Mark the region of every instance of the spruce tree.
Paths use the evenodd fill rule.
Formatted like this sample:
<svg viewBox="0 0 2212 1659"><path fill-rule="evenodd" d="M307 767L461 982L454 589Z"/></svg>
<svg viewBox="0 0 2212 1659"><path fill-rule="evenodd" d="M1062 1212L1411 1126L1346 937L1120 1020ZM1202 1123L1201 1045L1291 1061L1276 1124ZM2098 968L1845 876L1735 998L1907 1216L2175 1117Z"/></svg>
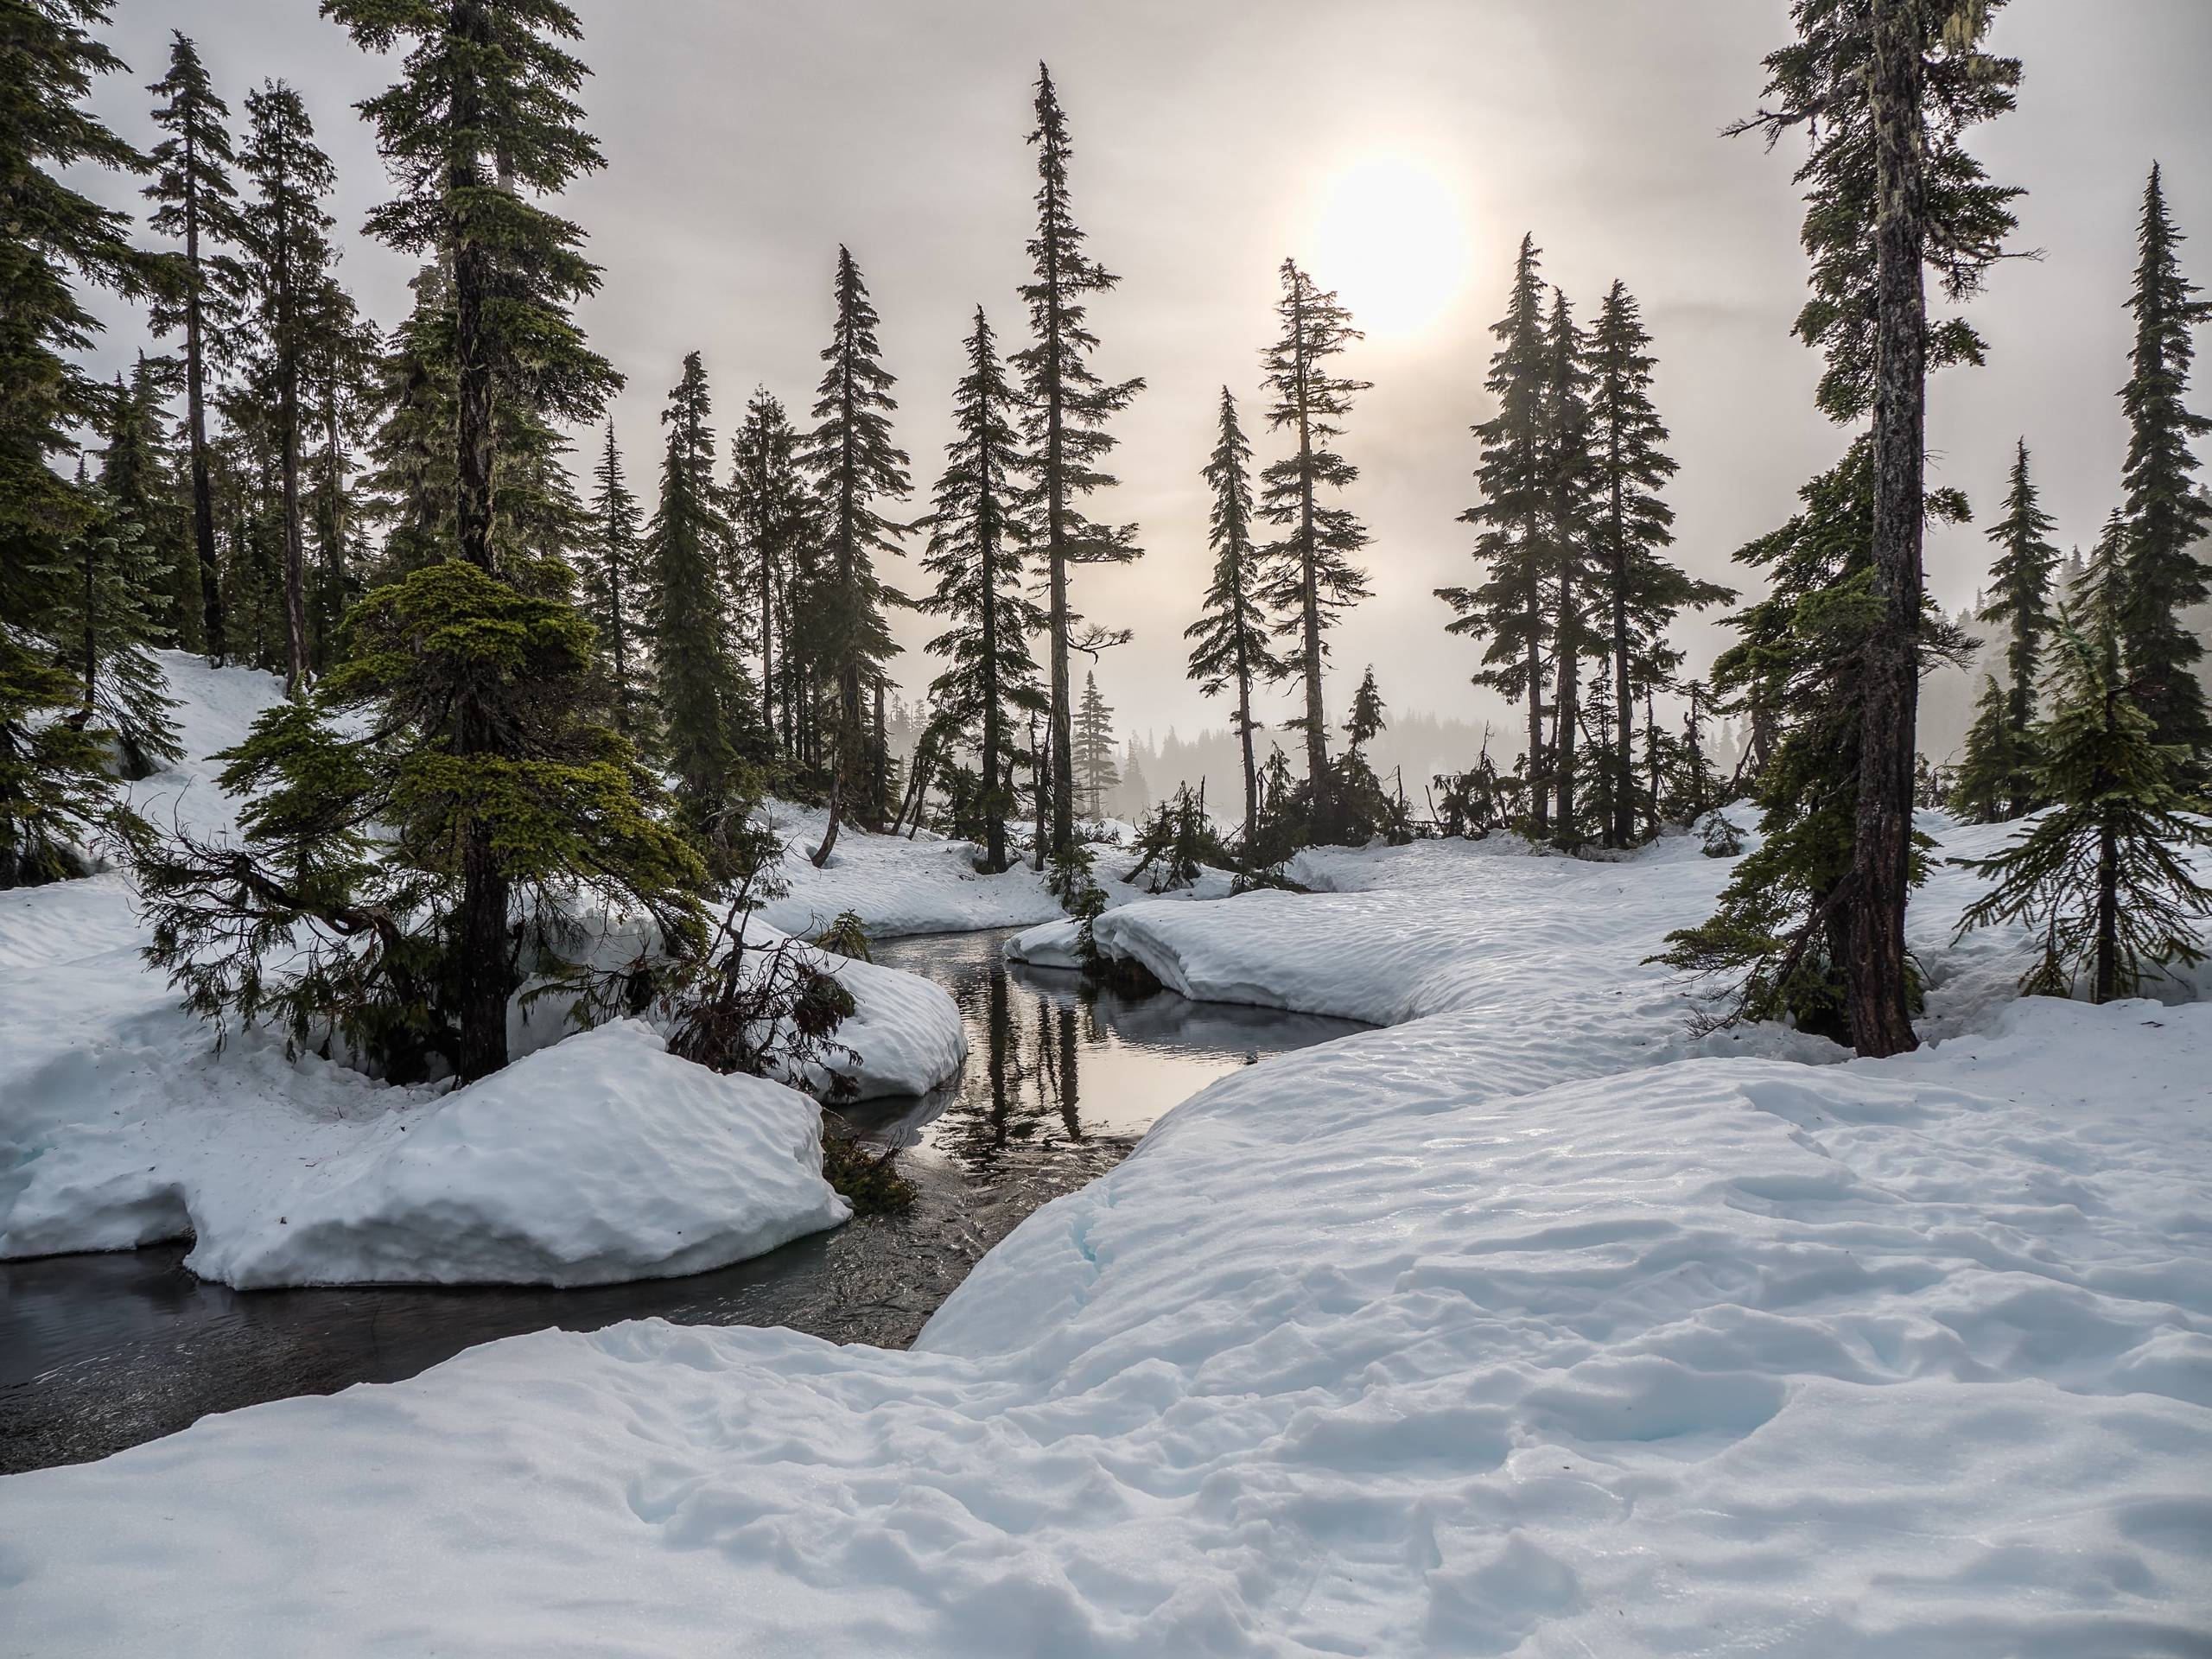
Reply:
<svg viewBox="0 0 2212 1659"><path fill-rule="evenodd" d="M214 89L191 39L174 30L168 73L146 90L168 100L154 111L154 122L166 135L149 154L156 175L144 194L157 205L149 222L155 233L181 242L181 270L174 291L154 296L149 320L157 336L183 332L186 414L196 584L203 609L200 634L211 663L221 664L226 650L217 558L210 450L206 422L210 334L223 335L235 322L244 276L234 256L224 251L241 240L235 189L228 172L236 162L227 126L228 107Z"/></svg>
<svg viewBox="0 0 2212 1659"><path fill-rule="evenodd" d="M2012 107L2018 63L1983 54L1979 43L2003 0L1795 0L1796 41L1765 59L1773 106L1730 129L1775 137L1800 124L1810 134L1810 156L1796 174L1808 203L1802 235L1812 264L1812 297L1800 313L1796 331L1827 358L1816 400L1840 423L1871 419L1872 482L1868 531L1872 544L1855 684L1861 719L1852 790L1851 881L1837 893L1851 1037L1861 1054L1886 1055L1913 1048L1911 971L1904 944L1904 908L1919 866L1911 827L1916 702L1924 643L1924 420L1927 372L1947 363L1980 361L1981 342L1960 319L1929 320L1924 280L1930 269L1951 301L1975 292L2013 226L2012 190L1993 186L1963 144L1969 127Z"/></svg>
<svg viewBox="0 0 2212 1659"><path fill-rule="evenodd" d="M1030 143L1038 147L1037 229L1027 245L1033 277L1020 292L1030 312L1033 343L1011 359L1026 387L1027 407L1023 432L1030 452L1032 512L1042 537L1049 632L1050 857L1065 862L1074 853L1071 652L1095 649L1120 637L1093 628L1077 632L1082 619L1071 607L1070 569L1078 563L1130 562L1140 556L1134 526L1100 524L1081 512L1083 499L1116 481L1102 467L1115 442L1107 424L1145 385L1141 378L1109 383L1090 363L1099 341L1089 325L1089 296L1111 289L1120 280L1084 251L1085 235L1072 218L1068 168L1072 151L1067 124L1047 67L1040 62Z"/></svg>
<svg viewBox="0 0 2212 1659"><path fill-rule="evenodd" d="M1618 280L1609 290L1589 338L1588 360L1595 473L1597 557L1610 636L1614 711L1613 812L1605 826L1609 845L1626 846L1634 842L1634 704L1667 682L1681 658L1667 642L1668 629L1682 607L1700 608L1733 600L1732 589L1689 576L1661 552L1673 542L1673 511L1660 493L1677 466L1663 448L1669 436L1649 395L1656 364L1636 300Z"/></svg>
<svg viewBox="0 0 2212 1659"><path fill-rule="evenodd" d="M1261 725L1251 714L1255 686L1282 679L1287 668L1270 642L1270 622L1258 599L1262 574L1251 536L1254 504L1249 472L1251 448L1241 429L1235 398L1224 385L1219 405L1217 443L1203 474L1213 493L1208 531L1216 563L1200 618L1185 631L1193 643L1188 672L1209 697L1235 687L1234 728L1240 745L1244 800L1243 846L1248 861L1258 840L1259 788L1253 735Z"/></svg>
<svg viewBox="0 0 2212 1659"><path fill-rule="evenodd" d="M884 607L906 601L875 574L875 554L897 554L899 528L877 511L879 500L903 500L911 491L907 455L891 442L889 412L897 407L889 392L896 379L880 365L876 313L850 251L840 245L835 285L836 316L831 344L820 353L827 365L811 414L818 423L807 436L798 462L814 479L823 506L826 577L815 594L820 671L836 684L830 824L814 862L825 863L844 815L880 828L887 815L887 803L860 795L879 772L871 754L862 697L887 683L886 663L898 650L885 620Z"/></svg>
<svg viewBox="0 0 2212 1659"><path fill-rule="evenodd" d="M1024 544L1030 530L1022 512L1018 404L986 317L979 307L965 347L968 367L954 394L955 431L926 523L931 538L922 564L937 577L936 588L921 607L950 624L928 648L948 664L932 683L931 695L944 728L962 734L976 755L977 786L970 810L981 819L987 872L1007 868L1007 820L1018 809L1013 778L1020 751L1014 737L1023 716L1046 713L1049 706L1027 639L1046 626L1046 615L1023 590Z"/></svg>
<svg viewBox="0 0 2212 1659"><path fill-rule="evenodd" d="M1324 493L1343 490L1357 480L1358 469L1332 448L1356 395L1370 384L1332 372L1329 361L1362 336L1334 293L1321 289L1290 258L1281 267L1283 293L1276 306L1283 333L1262 355L1263 383L1274 396L1268 411L1270 429L1288 429L1296 442L1294 453L1264 468L1261 515L1284 532L1262 550L1262 601L1278 612L1277 635L1296 641L1289 660L1303 687L1302 727L1306 753L1311 836L1325 842L1338 831L1330 776L1323 688L1328 630L1349 607L1370 594L1355 556L1370 538L1350 510L1325 503Z"/></svg>
<svg viewBox="0 0 2212 1659"><path fill-rule="evenodd" d="M2054 521L2040 509L2038 494L2030 477L2029 455L2023 438L2017 447L2002 518L1988 527L1986 536L2001 550L1992 567L1988 597L1977 613L1980 620L2007 626L2004 750L2025 763L2035 714L2034 688L2040 669L2043 644L2051 623L2051 583L2060 556L2046 538ZM2018 817L2033 804L2031 781L2024 766L2005 786L2004 817ZM1996 753L1986 740L1985 753Z"/></svg>
<svg viewBox="0 0 2212 1659"><path fill-rule="evenodd" d="M732 534L717 486L710 399L701 355L689 353L661 420L668 433L658 504L645 533L641 561L648 580L645 619L652 642L659 744L681 808L695 836L711 846L731 827L727 817L737 800L741 749L755 714L752 689L745 683L730 626L730 608L721 575L722 550Z"/></svg>
<svg viewBox="0 0 2212 1659"><path fill-rule="evenodd" d="M2121 395L2131 432L2124 475L2126 530L2126 594L2119 624L2138 703L2160 745L2178 745L2188 752L2188 775L2202 782L2212 763L2212 725L2195 666L2204 654L2202 643L2179 613L2212 596L2212 578L2195 549L2212 527L2212 501L2196 482L2193 441L2212 431L2212 420L2190 410L2185 401L2194 350L2191 330L2212 315L2212 306L2181 273L2177 249L2182 238L2167 212L2159 169L2154 164L2145 186L2139 237L2139 262L2129 305L2136 327L2130 378Z"/></svg>
<svg viewBox="0 0 2212 1659"><path fill-rule="evenodd" d="M1119 787L1121 780L1116 760L1114 712L1096 685L1095 673L1087 673L1084 690L1076 715L1074 730L1074 760L1077 781L1088 816L1095 819L1103 816L1107 795Z"/></svg>
<svg viewBox="0 0 2212 1659"><path fill-rule="evenodd" d="M2039 788L2056 805L2008 847L1988 859L1960 861L1993 880L1993 887L1964 912L1960 930L2024 921L2037 930L2037 960L2020 982L2024 995L2071 995L2086 976L2091 1001L2101 1003L2138 993L2152 973L2204 961L2205 918L2212 916L2212 890L2194 878L2188 855L2212 849L2212 832L2180 781L2195 757L2183 744L2161 742L2151 717L2134 701L2119 628L2133 594L2124 592L2093 604L2081 620L2061 614L2050 693L2050 715L2037 732Z"/></svg>
<svg viewBox="0 0 2212 1659"><path fill-rule="evenodd" d="M310 358L340 308L330 270L336 257L327 232L334 222L320 204L334 186L334 168L314 140L312 124L296 90L274 80L246 96L249 135L240 167L255 189L240 215L245 266L255 305L259 347L266 353L275 397L272 415L281 491L287 695L300 696L308 667L306 553L302 485L302 389Z"/></svg>
<svg viewBox="0 0 2212 1659"><path fill-rule="evenodd" d="M786 688L791 679L791 632L779 620L788 620L791 576L814 531L815 504L795 459L798 438L779 401L764 388L755 388L733 443L733 515L747 556L760 661L761 724L779 740L787 758L792 754L792 696Z"/></svg>
<svg viewBox="0 0 2212 1659"><path fill-rule="evenodd" d="M1529 786L1532 828L1540 838L1548 833L1549 810L1542 724L1544 664L1553 645L1545 591L1548 486L1545 391L1548 372L1539 251L1530 235L1524 235L1516 261L1508 311L1491 331L1500 342L1484 385L1498 403L1496 415L1472 428L1481 452L1476 475L1482 501L1460 515L1461 520L1481 527L1473 553L1486 572L1480 587L1438 588L1436 592L1457 613L1446 630L1484 643L1482 665L1473 680L1527 707L1526 772Z"/></svg>
<svg viewBox="0 0 2212 1659"><path fill-rule="evenodd" d="M644 607L648 586L639 532L637 498L626 484L613 426L610 422L594 475L595 487L589 507L593 529L582 563L582 608L597 632L599 650L606 667L613 724L618 733L635 740L639 707L647 693L642 649L645 631Z"/></svg>

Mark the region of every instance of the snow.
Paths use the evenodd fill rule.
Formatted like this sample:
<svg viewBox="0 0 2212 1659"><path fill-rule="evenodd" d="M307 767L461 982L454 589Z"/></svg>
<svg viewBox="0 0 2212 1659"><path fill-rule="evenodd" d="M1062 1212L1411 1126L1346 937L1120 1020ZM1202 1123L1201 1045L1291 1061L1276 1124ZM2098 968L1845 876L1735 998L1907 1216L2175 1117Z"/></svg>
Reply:
<svg viewBox="0 0 2212 1659"><path fill-rule="evenodd" d="M235 1033L223 1047L137 955L145 938L125 876L111 872L0 897L0 1257L122 1248L191 1235L193 1270L241 1287L372 1280L585 1283L677 1274L727 1263L842 1220L847 1211L818 1177L818 1109L796 1092L769 1084L722 1078L671 1058L644 1029L578 1034L550 1007L510 1010L515 1065L467 1090L393 1087L308 1054L291 1062L265 1032ZM959 1010L944 989L910 973L836 961L858 1007L842 1029L861 1096L922 1093L959 1071L966 1050ZM131 786L142 812L210 831L235 827L207 756L238 742L282 691L274 677L162 652L188 758L179 768Z"/></svg>
<svg viewBox="0 0 2212 1659"><path fill-rule="evenodd" d="M1170 1114L1116 1171L1034 1214L984 1259L907 1353L833 1345L780 1330L632 1325L487 1344L410 1382L242 1410L99 1463L0 1480L0 1580L10 1637L39 1655L289 1651L308 1629L317 1652L1211 1655L1804 1656L1804 1659L2005 1659L2202 1654L2212 1605L2212 1011L2184 986L2106 1009L2008 998L2020 942L1997 933L1947 944L1971 881L1945 870L1916 906L1913 940L1934 981L1930 1047L1879 1063L1771 1030L1692 1040L1679 988L1642 962L1667 929L1702 916L1728 868L1675 841L1621 864L1576 863L1491 842L1319 854L1295 874L1325 892L1119 908L1097 932L1173 983L1212 997L1396 1023L1244 1068ZM1955 851L1993 840L1930 820Z"/></svg>

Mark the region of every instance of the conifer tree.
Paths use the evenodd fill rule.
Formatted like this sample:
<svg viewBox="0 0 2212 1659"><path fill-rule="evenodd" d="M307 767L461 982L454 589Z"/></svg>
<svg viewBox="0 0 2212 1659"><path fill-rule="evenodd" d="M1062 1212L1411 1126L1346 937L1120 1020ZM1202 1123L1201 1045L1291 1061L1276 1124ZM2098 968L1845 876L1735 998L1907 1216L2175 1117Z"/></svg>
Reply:
<svg viewBox="0 0 2212 1659"><path fill-rule="evenodd" d="M613 728L635 741L639 708L646 694L645 664L641 659L645 629L644 607L648 586L639 533L637 498L626 486L614 429L610 422L594 475L595 489L589 506L593 529L582 564L584 613L597 631L599 649L606 665Z"/></svg>
<svg viewBox="0 0 2212 1659"><path fill-rule="evenodd" d="M792 753L792 696L785 689L791 676L791 633L778 623L789 613L789 586L813 529L814 503L795 458L798 438L779 401L763 387L755 389L733 444L733 515L747 556L760 661L761 723L772 734L779 734L785 755Z"/></svg>
<svg viewBox="0 0 2212 1659"><path fill-rule="evenodd" d="M968 369L954 392L955 431L926 523L931 540L922 564L937 577L936 588L921 607L950 624L928 648L948 663L931 688L941 722L963 734L976 752L979 781L971 811L982 820L988 872L1007 868L1007 821L1017 809L1013 775L1020 753L1014 737L1022 716L1048 712L1027 637L1046 626L1046 615L1023 590L1024 543L1030 529L1022 512L1017 396L1008 381L987 319L979 306L965 346Z"/></svg>
<svg viewBox="0 0 2212 1659"><path fill-rule="evenodd" d="M1217 561L1200 618L1185 631L1193 643L1188 671L1206 696L1235 688L1234 728L1240 745L1243 786L1243 847L1248 859L1258 839L1259 787L1253 734L1260 724L1251 714L1255 685L1282 679L1287 668L1271 644L1269 620L1257 597L1262 576L1251 535L1254 505L1249 473L1251 449L1240 425L1235 400L1226 385L1221 392L1217 445L1203 474L1212 492L1209 539Z"/></svg>
<svg viewBox="0 0 2212 1659"><path fill-rule="evenodd" d="M1649 395L1656 364L1636 300L1618 280L1608 291L1589 340L1597 547L1610 639L1614 714L1613 813L1605 825L1609 845L1625 846L1634 842L1634 704L1669 678L1681 657L1667 642L1667 631L1682 607L1701 608L1733 599L1732 589L1690 577L1661 552L1673 542L1673 512L1660 493L1677 466L1663 448L1669 436Z"/></svg>
<svg viewBox="0 0 2212 1659"><path fill-rule="evenodd" d="M1904 910L1918 864L1911 826L1916 702L1925 635L1923 563L1926 374L1946 363L1980 361L1981 342L1960 319L1929 320L1924 281L1929 269L1954 302L1975 292L2013 226L2012 190L1991 185L1963 143L1969 127L2012 107L2018 63L1983 54L1979 44L2003 0L1795 0L1796 40L1765 59L1774 106L1730 129L1775 137L1800 124L1810 134L1810 156L1796 174L1808 203L1802 235L1812 264L1812 297L1800 313L1796 331L1827 358L1816 401L1838 423L1872 419L1873 483L1868 532L1872 544L1855 682L1861 724L1852 792L1851 881L1837 892L1851 1039L1861 1054L1886 1055L1913 1048L1911 967L1904 948Z"/></svg>
<svg viewBox="0 0 2212 1659"><path fill-rule="evenodd" d="M216 549L210 452L206 421L209 333L223 334L235 321L244 276L234 257L224 251L241 240L235 189L228 172L236 162L227 126L228 106L215 91L191 39L173 30L168 73L146 90L168 100L154 111L154 122L167 135L150 154L156 175L144 194L157 205L149 224L155 233L180 241L182 269L174 292L153 296L149 321L157 336L183 332L186 416L196 583L203 609L200 634L211 662L221 664L226 652Z"/></svg>
<svg viewBox="0 0 2212 1659"><path fill-rule="evenodd" d="M721 575L721 551L732 533L715 480L711 403L701 355L689 353L661 420L668 433L658 503L645 534L641 561L647 575L646 622L652 640L659 745L693 835L712 843L737 791L742 735L751 726L754 710L751 687L744 683L730 627L730 609Z"/></svg>
<svg viewBox="0 0 2212 1659"><path fill-rule="evenodd" d="M2037 492L2030 477L2029 455L2023 438L2018 445L2002 518L1988 528L1986 536L2001 550L1992 568L1989 595L1978 612L1979 620L2007 626L2005 663L2007 677L2001 746L1993 729L1985 734L1980 746L1986 760L2002 753L2019 767L2004 786L2002 817L2019 817L2033 804L2031 779L2027 766L2035 710L2034 687L2040 668L2043 643L2051 622L2051 581L2060 556L2046 538L2054 521L2040 509ZM1968 753L1973 755L1974 741L1970 734Z"/></svg>
<svg viewBox="0 0 2212 1659"><path fill-rule="evenodd" d="M2212 431L2212 419L2190 411L2185 401L2194 350L2191 330L2212 315L2212 306L2181 273L2177 249L2182 238L2167 212L2159 169L2154 164L2145 186L2139 237L2139 262L2129 305L2136 327L2130 378L2121 395L2131 432L2124 475L2127 531L2126 594L2120 625L2137 702L2161 745L2179 745L2188 752L2187 775L2201 782L2212 765L2212 721L2194 668L2204 654L2202 643L2179 613L2212 596L2212 577L2195 550L2212 527L2212 500L2196 482L2193 441Z"/></svg>
<svg viewBox="0 0 2212 1659"><path fill-rule="evenodd" d="M879 363L878 318L858 268L845 246L839 246L836 283L836 320L831 344L820 353L827 365L811 414L818 423L808 435L798 462L814 479L823 504L826 577L815 594L820 671L836 684L830 826L813 861L825 863L845 814L880 827L887 815L887 802L857 798L877 769L871 761L862 698L887 683L885 664L897 650L884 615L885 605L906 602L875 574L875 555L897 553L899 527L880 514L878 501L904 499L910 492L907 456L891 442L889 417L894 378Z"/></svg>
<svg viewBox="0 0 2212 1659"><path fill-rule="evenodd" d="M336 255L327 233L334 222L320 204L334 185L334 168L314 140L313 128L296 91L274 80L246 96L249 136L240 167L255 188L240 215L240 240L260 338L275 395L272 414L281 492L287 695L299 696L308 667L305 531L301 480L303 385L311 356L340 309L330 270Z"/></svg>
<svg viewBox="0 0 2212 1659"><path fill-rule="evenodd" d="M1119 787L1121 780L1115 756L1114 713L1096 686L1095 673L1088 673L1074 722L1074 762L1078 788L1088 816L1095 819L1103 816L1107 794Z"/></svg>
<svg viewBox="0 0 2212 1659"><path fill-rule="evenodd" d="M1968 823L1993 823L2020 815L2015 804L2027 788L2033 770L2030 735L2014 727L2009 695L1993 676L1985 676L1974 716L1965 736L1961 759L1946 802L1951 810Z"/></svg>
<svg viewBox="0 0 2212 1659"><path fill-rule="evenodd" d="M140 779L182 756L164 676L149 648L168 643L169 634L153 608L168 588L168 569L137 522L125 517L105 489L89 488L86 494L94 505L92 520L67 544L54 573L56 601L46 625L60 652L79 676L81 699L79 724L112 738L124 776Z"/></svg>
<svg viewBox="0 0 2212 1659"><path fill-rule="evenodd" d="M1084 499L1116 482L1102 467L1115 442L1107 424L1145 385L1141 378L1110 383L1098 375L1090 360L1099 341L1089 325L1089 297L1112 289L1120 280L1083 250L1085 236L1072 217L1068 169L1072 151L1067 123L1047 67L1040 62L1030 143L1038 147L1037 230L1027 245L1033 277L1020 291L1029 309L1033 343L1010 359L1026 387L1027 410L1023 432L1030 451L1032 511L1042 539L1049 633L1050 856L1064 863L1074 855L1071 652L1095 650L1122 637L1093 628L1078 631L1082 618L1072 609L1070 570L1079 563L1128 562L1141 556L1134 526L1100 524L1081 512Z"/></svg>
<svg viewBox="0 0 2212 1659"><path fill-rule="evenodd" d="M1564 292L1555 288L1545 331L1546 583L1554 660L1554 724L1548 771L1555 786L1555 838L1560 847L1573 848L1585 838L1574 794L1577 776L1576 744L1580 711L1580 675L1584 657L1601 653L1603 636L1591 627L1589 613L1602 597L1595 560L1597 477L1583 340Z"/></svg>
<svg viewBox="0 0 2212 1659"><path fill-rule="evenodd" d="M1332 448L1356 395L1370 384L1332 372L1329 362L1361 335L1334 293L1319 289L1292 259L1281 266L1283 293L1276 306L1283 333L1262 355L1263 383L1274 396L1268 412L1270 429L1291 432L1294 452L1264 468L1261 515L1284 532L1260 551L1264 576L1260 598L1280 615L1276 633L1296 642L1289 660L1303 687L1302 727L1306 753L1311 836L1324 842L1338 830L1330 778L1322 676L1328 652L1326 632L1343 613L1371 592L1354 557L1370 538L1349 509L1325 504L1323 493L1342 491L1357 480L1358 469Z"/></svg>
<svg viewBox="0 0 2212 1659"><path fill-rule="evenodd" d="M2204 960L2205 918L2212 917L2212 889L2195 880L2188 855L2212 849L2212 828L2195 811L2179 781L2194 757L2183 744L2159 742L2151 718L2134 702L2118 626L2133 594L2123 591L2093 602L2084 618L2060 617L2048 719L2037 730L2040 791L2057 804L2005 849L1989 859L1961 861L1993 880L1993 887L1964 912L1960 930L2026 921L2038 931L2038 958L2020 983L2025 995L2071 995L2085 975L2091 1001L2101 1003L2138 993L2151 973Z"/></svg>
<svg viewBox="0 0 2212 1659"><path fill-rule="evenodd" d="M164 430L163 381L175 369L166 359L156 363L141 353L128 381L118 376L102 429L105 443L99 472L99 484L118 517L137 526L152 568L162 569L163 588L158 601L149 595L143 601L164 640L188 650L204 650L203 618L187 489Z"/></svg>
<svg viewBox="0 0 2212 1659"><path fill-rule="evenodd" d="M1457 613L1446 630L1484 642L1484 651L1475 682L1527 707L1526 766L1533 831L1540 837L1548 833L1549 813L1542 728L1544 666L1552 642L1545 597L1545 518L1548 504L1545 388L1548 371L1539 249L1525 234L1518 255L1507 314L1491 330L1500 341L1484 385L1497 401L1497 413L1472 429L1481 450L1477 478L1482 501L1460 515L1461 521L1481 526L1473 553L1486 572L1479 587L1437 588L1436 592Z"/></svg>

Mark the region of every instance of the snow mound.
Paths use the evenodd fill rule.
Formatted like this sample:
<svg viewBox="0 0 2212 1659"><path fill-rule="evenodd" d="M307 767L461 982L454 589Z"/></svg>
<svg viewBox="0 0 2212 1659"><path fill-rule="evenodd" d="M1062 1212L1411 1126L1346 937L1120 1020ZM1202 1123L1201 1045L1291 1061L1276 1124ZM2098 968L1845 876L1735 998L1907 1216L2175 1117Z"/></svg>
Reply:
<svg viewBox="0 0 2212 1659"><path fill-rule="evenodd" d="M10 1255L85 1247L91 1239L122 1246L190 1230L197 1237L187 1267L238 1288L366 1282L592 1284L691 1273L744 1259L846 1219L849 1210L820 1175L820 1111L808 1096L762 1079L721 1076L669 1055L659 1035L639 1022L601 1027L523 1058L486 1080L406 1109L327 1118L259 1170L262 1180L219 1179L203 1165L192 1179L141 1166L133 1138L99 1123L65 1128L30 1165L0 1246Z"/></svg>
<svg viewBox="0 0 2212 1659"><path fill-rule="evenodd" d="M1012 960L1038 968L1077 970L1083 966L1077 946L1079 924L1071 919L1064 918L1028 927L1005 943L1004 954Z"/></svg>

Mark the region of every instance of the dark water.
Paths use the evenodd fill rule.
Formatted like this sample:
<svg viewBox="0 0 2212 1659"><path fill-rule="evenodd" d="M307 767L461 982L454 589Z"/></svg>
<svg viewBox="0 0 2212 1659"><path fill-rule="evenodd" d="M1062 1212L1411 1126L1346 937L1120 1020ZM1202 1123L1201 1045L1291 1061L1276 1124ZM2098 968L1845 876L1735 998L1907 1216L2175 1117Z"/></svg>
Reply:
<svg viewBox="0 0 2212 1659"><path fill-rule="evenodd" d="M982 1254L1039 1205L1109 1170L1160 1114L1250 1058L1308 1046L1359 1028L1346 1022L1185 1001L1165 992L1137 999L1002 962L1003 931L885 941L875 959L936 979L957 997L967 1027L971 1054L961 1078L926 1098L866 1103L846 1115L862 1135L917 1151L901 1161L920 1195L910 1216L864 1219L733 1267L677 1279L581 1289L362 1287L241 1293L197 1279L181 1266L188 1245L0 1263L0 1473L92 1458L184 1427L200 1415L266 1400L410 1376L479 1342L551 1326L583 1331L648 1315L694 1324L785 1325L833 1339L904 1347Z"/></svg>

